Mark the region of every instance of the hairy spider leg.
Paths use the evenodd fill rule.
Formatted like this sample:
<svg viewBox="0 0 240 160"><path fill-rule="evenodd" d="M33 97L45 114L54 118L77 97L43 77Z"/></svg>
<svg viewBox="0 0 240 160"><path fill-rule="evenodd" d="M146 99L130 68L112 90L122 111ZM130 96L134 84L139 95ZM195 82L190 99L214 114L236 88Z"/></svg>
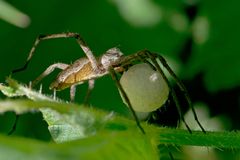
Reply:
<svg viewBox="0 0 240 160"><path fill-rule="evenodd" d="M145 53L151 60L154 64L158 71L162 75L164 79L167 83L169 88L171 88L171 93L173 97L173 99L176 105L180 119L182 120L186 127L189 132L192 133L191 129L190 128L186 122L182 114L181 108L174 89L175 88L171 87L170 83L167 78L159 64L157 63L156 58L157 57L154 57L152 53L146 50L144 51Z"/></svg>
<svg viewBox="0 0 240 160"><path fill-rule="evenodd" d="M142 126L141 127L140 121L137 116L136 113L133 108L127 95L119 81L119 78L118 80L116 72L113 67L110 67L109 70L109 74L110 72L111 76L117 87L120 91L122 95L130 110L133 116L133 117L135 120L138 127L143 134L145 134L145 132Z"/></svg>
<svg viewBox="0 0 240 160"><path fill-rule="evenodd" d="M162 75L166 82L168 83L169 87L171 86L169 82L160 66L156 60L157 58L161 63L167 70L174 79L176 83L180 89L184 94L185 99L186 99L188 104L191 109L194 116L194 118L197 123L203 132L206 133L205 129L203 127L199 121L197 115L193 106L188 92L186 88L182 82L176 75L167 63L165 59L160 55L156 53L151 53L150 51L146 50L142 51L145 52L142 54L146 54L153 62L157 68L157 69ZM187 124L183 116L182 115L181 109L178 98L177 97L174 89L171 87L172 89L171 93L172 93L173 98L176 104L177 110L178 110L180 119L182 119L183 122L190 133L191 133L190 127Z"/></svg>
<svg viewBox="0 0 240 160"><path fill-rule="evenodd" d="M158 58L163 65L168 71L172 77L173 77L181 91L182 92L183 92L186 99L190 108L191 108L192 112L194 116L194 118L197 123L203 132L206 133L205 129L203 127L198 119L196 112L192 104L192 102L190 98L190 96L186 88L182 82L176 75L167 63L165 59L160 55L156 54L158 57Z"/></svg>
<svg viewBox="0 0 240 160"><path fill-rule="evenodd" d="M94 79L90 79L89 81L88 79L88 87L87 92L84 98L84 102L82 102L86 105L90 104L89 103L89 101L90 95L93 89L95 84L95 80Z"/></svg>
<svg viewBox="0 0 240 160"><path fill-rule="evenodd" d="M51 65L41 74L33 81L32 80L31 87L33 87L38 84L41 80L50 74L57 68L62 70L66 69L69 65L68 64L60 63L56 63Z"/></svg>
<svg viewBox="0 0 240 160"><path fill-rule="evenodd" d="M94 87L95 81L94 79L90 79L89 81L88 79L88 88L86 94L84 98L83 104L86 105L88 105L89 101L90 95ZM73 102L75 98L76 89L77 85L79 85L83 83L78 84L80 83L76 84L73 84L70 88L70 98L71 102Z"/></svg>
<svg viewBox="0 0 240 160"><path fill-rule="evenodd" d="M12 73L14 73L25 70L27 67L35 52L36 48L39 44L41 41L50 39L65 38L75 38L77 42L80 46L86 55L89 60L91 64L93 69L97 71L99 70L98 62L97 61L91 50L86 43L81 37L78 33L67 32L67 33L52 34L44 35L39 35L36 39L30 51L26 61L23 67L13 70Z"/></svg>
<svg viewBox="0 0 240 160"><path fill-rule="evenodd" d="M70 101L73 102L74 102L75 98L75 96L77 84L73 84L70 88ZM54 88L54 90L55 90L55 89Z"/></svg>

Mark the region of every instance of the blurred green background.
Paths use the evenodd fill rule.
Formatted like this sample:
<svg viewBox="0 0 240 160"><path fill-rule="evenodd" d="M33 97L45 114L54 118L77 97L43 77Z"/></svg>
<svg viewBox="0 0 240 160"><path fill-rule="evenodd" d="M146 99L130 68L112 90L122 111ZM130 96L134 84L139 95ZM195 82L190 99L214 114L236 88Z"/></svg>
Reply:
<svg viewBox="0 0 240 160"><path fill-rule="evenodd" d="M226 1L182 0L161 1L139 0L90 0L69 1L67 2L54 0L50 1L45 0L39 1L0 1L0 77L0 82L3 83L12 70L23 65L36 37L40 34L45 34L67 32L79 32L91 48L97 57L110 48L117 46L126 54L132 54L142 49L146 49L160 53L168 59L170 64L174 70L184 82L195 104L201 103L209 109L211 117L222 115L228 119L230 125L222 124L229 129L239 129L240 89L240 52L239 41L240 15L239 8L240 2L233 0ZM80 57L85 56L73 38L43 41L37 49L35 54L27 69L11 76L19 81L26 84L33 80L50 65L56 62L70 63ZM91 105L97 107L126 114L127 110L120 97L116 87L109 75L96 81L94 90L91 97ZM20 134L37 138L48 140L49 136L45 125L40 114L35 113L21 116L20 121L15 134ZM10 129L14 119L14 114L8 113L0 116L0 131L5 133ZM56 71L42 81L44 93L53 93L47 88L58 72ZM85 84L78 87L76 102L81 104L87 88ZM68 100L69 89L62 92L57 93L58 96ZM19 12L8 6L7 2L16 8ZM33 126L40 124L38 128Z"/></svg>

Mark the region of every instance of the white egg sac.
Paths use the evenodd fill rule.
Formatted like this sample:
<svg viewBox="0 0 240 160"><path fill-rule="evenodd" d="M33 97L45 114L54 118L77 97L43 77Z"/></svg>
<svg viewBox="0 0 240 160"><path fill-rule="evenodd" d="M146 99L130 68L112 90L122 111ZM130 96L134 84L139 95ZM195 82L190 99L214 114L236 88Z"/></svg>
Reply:
<svg viewBox="0 0 240 160"><path fill-rule="evenodd" d="M135 65L131 67L125 72L123 74L120 80L120 83L122 86L127 95L134 110L138 112L151 112L159 108L165 103L168 98L169 92L169 88L167 82L164 80L162 75L157 71L153 70L149 64L144 63L140 63ZM126 103L125 100L124 103Z"/></svg>

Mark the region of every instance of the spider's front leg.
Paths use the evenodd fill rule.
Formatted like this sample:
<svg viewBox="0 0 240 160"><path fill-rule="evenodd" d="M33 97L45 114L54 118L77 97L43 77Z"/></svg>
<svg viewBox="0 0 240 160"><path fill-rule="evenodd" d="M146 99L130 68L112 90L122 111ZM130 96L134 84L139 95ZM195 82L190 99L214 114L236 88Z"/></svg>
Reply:
<svg viewBox="0 0 240 160"><path fill-rule="evenodd" d="M98 64L96 59L91 50L81 36L77 33L68 32L66 33L49 34L45 35L39 35L36 39L29 53L25 63L22 67L18 68L13 70L12 73L14 73L22 71L26 69L34 54L37 47L40 43L41 41L50 39L65 38L75 38L77 42L80 46L84 52L91 63L93 69L95 70L99 70Z"/></svg>
<svg viewBox="0 0 240 160"><path fill-rule="evenodd" d="M120 83L119 79L117 78L116 71L113 69L115 68L109 67L109 73L111 74L112 78L116 84L123 97L129 108L133 116L133 117L135 120L138 127L144 135L145 133L145 131L141 125L140 122L139 118L138 118L136 113L133 108L128 97L121 84Z"/></svg>

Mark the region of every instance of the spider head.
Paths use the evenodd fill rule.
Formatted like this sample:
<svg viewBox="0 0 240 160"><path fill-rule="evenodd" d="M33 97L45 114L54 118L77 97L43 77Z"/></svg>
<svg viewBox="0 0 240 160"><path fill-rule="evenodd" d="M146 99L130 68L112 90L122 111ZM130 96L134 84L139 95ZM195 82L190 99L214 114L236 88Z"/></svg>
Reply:
<svg viewBox="0 0 240 160"><path fill-rule="evenodd" d="M119 62L123 56L123 54L120 50L119 48L115 47L113 48L112 48L106 51L107 52L100 57L100 62L107 71L110 65L111 66Z"/></svg>

